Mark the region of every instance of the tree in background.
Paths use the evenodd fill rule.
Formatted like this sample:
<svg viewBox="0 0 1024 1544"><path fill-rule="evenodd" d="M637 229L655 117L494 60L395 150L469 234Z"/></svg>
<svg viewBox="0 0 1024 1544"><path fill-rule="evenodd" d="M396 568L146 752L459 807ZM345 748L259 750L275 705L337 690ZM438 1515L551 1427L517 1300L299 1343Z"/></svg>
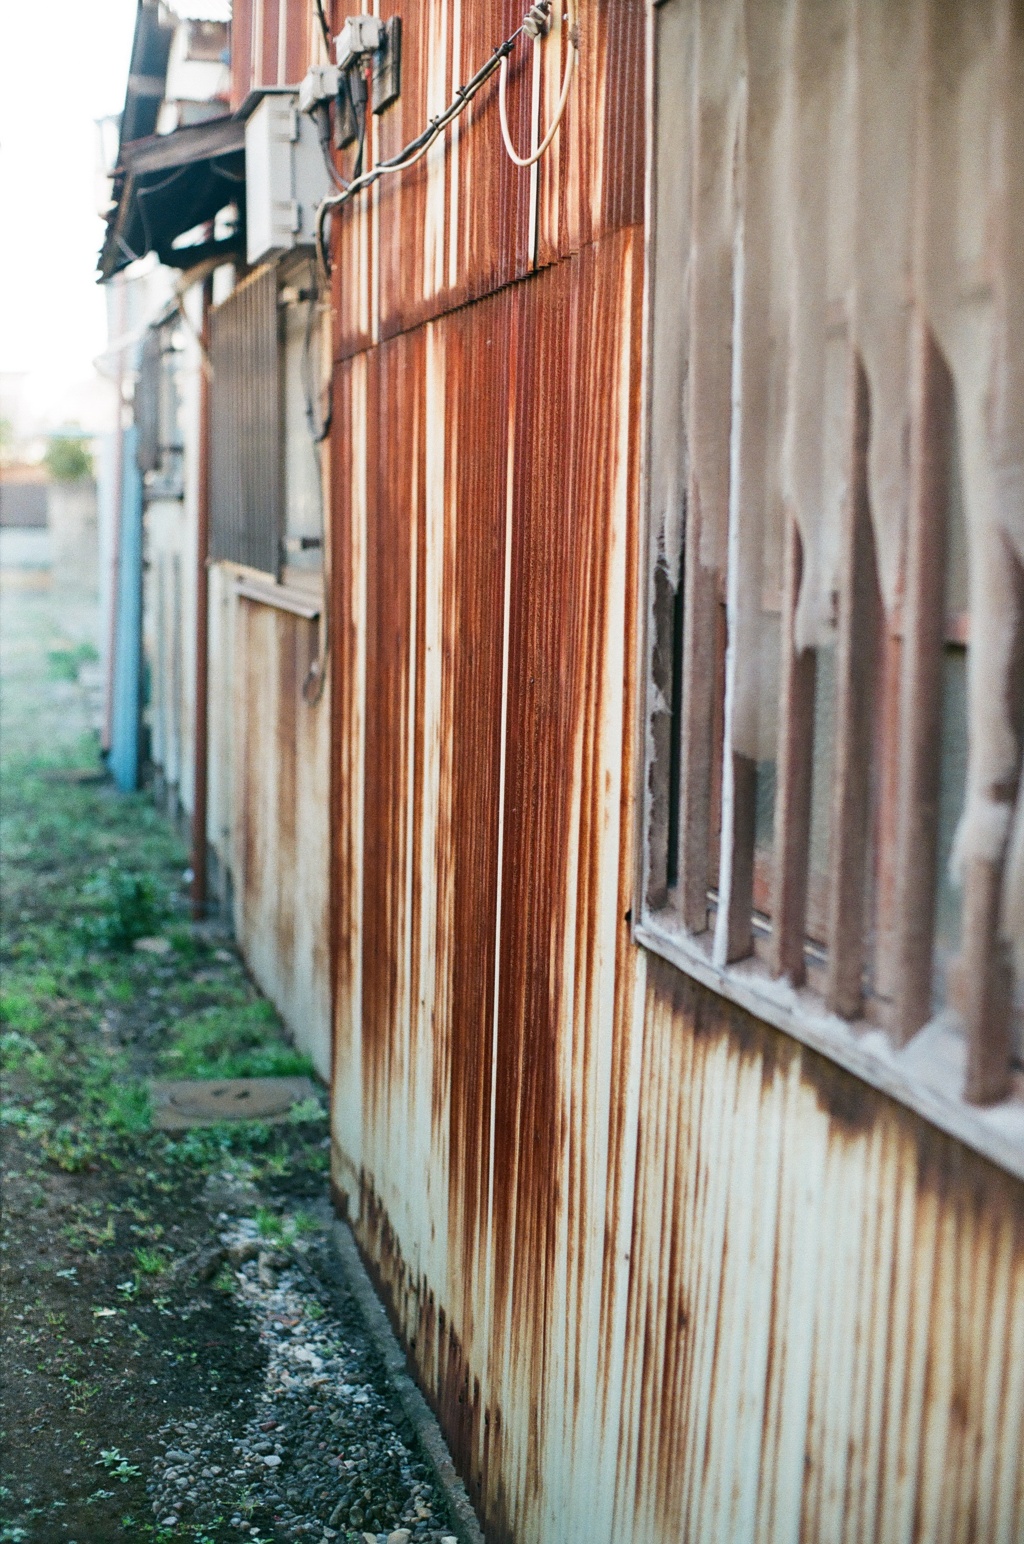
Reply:
<svg viewBox="0 0 1024 1544"><path fill-rule="evenodd" d="M49 437L43 461L52 480L62 482L78 481L91 476L93 472L92 456L79 438L60 434Z"/></svg>

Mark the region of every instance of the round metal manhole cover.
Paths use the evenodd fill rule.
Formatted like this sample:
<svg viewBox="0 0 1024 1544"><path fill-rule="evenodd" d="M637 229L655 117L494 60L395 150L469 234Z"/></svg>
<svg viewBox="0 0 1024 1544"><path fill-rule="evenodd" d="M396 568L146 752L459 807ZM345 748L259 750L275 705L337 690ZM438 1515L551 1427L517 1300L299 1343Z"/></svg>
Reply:
<svg viewBox="0 0 1024 1544"><path fill-rule="evenodd" d="M295 1101L295 1091L290 1087L261 1086L258 1082L231 1081L176 1089L167 1102L179 1114L190 1117L213 1117L219 1119L265 1118L286 1113Z"/></svg>

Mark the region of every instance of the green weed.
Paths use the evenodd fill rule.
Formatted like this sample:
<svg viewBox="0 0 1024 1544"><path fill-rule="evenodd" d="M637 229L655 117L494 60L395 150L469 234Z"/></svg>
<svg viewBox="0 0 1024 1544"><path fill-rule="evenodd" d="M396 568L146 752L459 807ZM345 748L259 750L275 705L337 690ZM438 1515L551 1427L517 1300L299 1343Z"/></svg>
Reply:
<svg viewBox="0 0 1024 1544"><path fill-rule="evenodd" d="M120 950L129 949L136 939L150 936L166 918L167 910L152 879L146 874L122 868L116 860L112 860L89 880L83 889L83 899L90 907L89 912L78 920L78 934L86 947Z"/></svg>
<svg viewBox="0 0 1024 1544"><path fill-rule="evenodd" d="M101 1449L100 1457L96 1462L96 1466L105 1468L107 1472L124 1483L140 1474L141 1470L138 1466L130 1464L117 1447L106 1449Z"/></svg>
<svg viewBox="0 0 1024 1544"><path fill-rule="evenodd" d="M193 965L207 957L210 951L207 941L189 926L179 926L172 929L169 934L169 941L182 962Z"/></svg>
<svg viewBox="0 0 1024 1544"><path fill-rule="evenodd" d="M159 1251L143 1246L139 1246L133 1252L135 1261L140 1273L144 1275L154 1276L160 1274L164 1271L166 1262Z"/></svg>
<svg viewBox="0 0 1024 1544"><path fill-rule="evenodd" d="M255 1212L255 1219L260 1236L269 1240L277 1241L283 1239L284 1231L282 1221L278 1214L270 1208L265 1206L259 1206Z"/></svg>
<svg viewBox="0 0 1024 1544"><path fill-rule="evenodd" d="M73 682L77 680L82 664L97 662L99 656L95 647L90 642L84 642L77 645L54 648L47 651L47 659L48 673L51 679Z"/></svg>
<svg viewBox="0 0 1024 1544"><path fill-rule="evenodd" d="M322 1122L324 1118L324 1111L319 1100L316 1096L312 1095L305 1099L297 1102L292 1107L288 1113L288 1121L293 1124L301 1124L313 1122Z"/></svg>
<svg viewBox="0 0 1024 1544"><path fill-rule="evenodd" d="M221 1266L212 1282L212 1287L218 1291L229 1294L235 1291L237 1284L230 1266L226 1264Z"/></svg>
<svg viewBox="0 0 1024 1544"><path fill-rule="evenodd" d="M16 1070L29 1056L36 1054L36 1045L27 1036L16 1030L7 1030L0 1034L0 1064L8 1071Z"/></svg>
<svg viewBox="0 0 1024 1544"><path fill-rule="evenodd" d="M0 990L0 1022L15 1032L30 1035L43 1026L44 1015L34 992L27 990L6 990Z"/></svg>
<svg viewBox="0 0 1024 1544"><path fill-rule="evenodd" d="M218 1078L303 1075L313 1071L310 1061L281 1039L277 1015L272 1005L262 999L235 1007L211 1007L183 1017L176 1027L174 1043L161 1054L161 1069L180 1077Z"/></svg>

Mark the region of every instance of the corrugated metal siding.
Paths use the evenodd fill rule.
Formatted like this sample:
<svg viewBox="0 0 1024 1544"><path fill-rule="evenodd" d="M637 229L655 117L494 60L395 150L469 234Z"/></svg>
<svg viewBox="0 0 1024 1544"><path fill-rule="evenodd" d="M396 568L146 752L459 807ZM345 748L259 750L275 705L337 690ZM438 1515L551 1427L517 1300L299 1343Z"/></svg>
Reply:
<svg viewBox="0 0 1024 1544"><path fill-rule="evenodd" d="M237 635L236 611L240 603L235 590L234 571L225 565L212 565L209 570L208 754L207 839L217 854L219 888L218 903L226 917L233 917L234 866L234 692L235 652Z"/></svg>
<svg viewBox="0 0 1024 1544"><path fill-rule="evenodd" d="M195 529L191 511L186 515L178 501L150 501L146 511L147 557L146 601L147 621L147 651L151 685L149 707L151 760L163 777L165 794L174 810L191 809L194 774L195 590Z"/></svg>
<svg viewBox="0 0 1024 1544"><path fill-rule="evenodd" d="M117 518L120 524L119 560L116 578L112 729L109 764L118 787L126 792L138 789L141 767L141 726L143 683L142 655L143 637L142 601L143 587L143 498L142 481L136 460L138 439L137 429L133 426L124 431L122 484Z"/></svg>
<svg viewBox="0 0 1024 1544"><path fill-rule="evenodd" d="M316 624L268 606L239 599L235 604L235 636L232 678L235 848L233 868L236 931L246 959L257 981L281 1012L300 1049L310 1055L324 1078L330 1076L330 1027L327 916L328 842L328 715L325 701L314 707L304 701L301 690L317 648Z"/></svg>
<svg viewBox="0 0 1024 1544"><path fill-rule="evenodd" d="M611 231L641 220L643 209L643 72L645 9L641 0L610 5L584 0L579 7L581 62L562 129L537 171L515 167L503 151L498 117L496 76L423 160L407 172L381 180L372 194L341 212L333 297L337 323L336 348L339 359L497 289ZM470 7L447 0L427 0L403 11L402 93L397 103L371 124L374 162L393 156L454 98L455 92L520 25L525 9L520 0L496 0ZM529 146L534 66L530 46L522 42L511 59L508 99L511 134L522 150ZM559 92L564 58L558 46L545 47L540 65L541 119L549 119Z"/></svg>
<svg viewBox="0 0 1024 1544"><path fill-rule="evenodd" d="M135 386L133 405L133 415L138 437L137 457L139 469L143 472L156 471L160 461L160 377L162 366L162 344L160 328L148 328L140 352L139 371Z"/></svg>
<svg viewBox="0 0 1024 1544"><path fill-rule="evenodd" d="M249 0L232 6L231 67L231 103L233 111L239 107L252 90L265 86L296 84L302 79L319 37L312 0ZM328 0L324 9L330 16L331 6Z"/></svg>
<svg viewBox="0 0 1024 1544"><path fill-rule="evenodd" d="M646 973L629 940L632 787L627 757L636 437L637 239L632 234L607 239L538 279L394 341L345 366L338 395L342 678L337 735L339 989L335 1111L338 1182L351 1193L359 1231L494 1541L843 1540L1017 1539L1024 1524L1024 1368L1024 1216L1019 1188L895 1105L663 966Z"/></svg>
<svg viewBox="0 0 1024 1544"><path fill-rule="evenodd" d="M640 250L633 232L608 239L539 278L391 342L344 369L338 394L339 497L354 513L340 524L336 571L345 577L336 637L346 665L338 707L336 800L344 844L336 887L340 937L336 1105L350 1190L362 1183L364 1240L389 1281L472 1490L500 1517L517 1474L541 1470L540 1432L505 1430L501 1411L543 1407L552 1316L564 1282L556 1194L586 1184L587 1158L577 1150L575 1177L551 1161L565 1138L570 1074L560 1047L566 1013L586 1024L588 1077L607 1087L616 950L628 948L629 875L620 852L623 685L632 587L625 543L636 450L628 429L636 408ZM426 1218L444 1219L444 1236L423 1233ZM595 936L595 908L614 897ZM573 1250L588 1252L588 1224ZM350 1105L361 1080L359 1119Z"/></svg>
<svg viewBox="0 0 1024 1544"><path fill-rule="evenodd" d="M198 433L200 353L195 334L189 329L177 372L176 389L180 396L178 433L183 444L182 499L149 495L145 508L146 565L144 592L146 619L146 644L150 686L149 716L151 759L160 772L171 812L192 811L194 778L196 566L198 467L195 451ZM185 299L194 325L197 295L193 288ZM216 721L216 695L211 695Z"/></svg>
<svg viewBox="0 0 1024 1544"><path fill-rule="evenodd" d="M635 1221L632 1238L615 1538L896 1541L952 1539L1016 1540L1024 1527L1024 1382L1017 1349L1024 1329L1024 1224L1019 1185L809 1051L804 1051L664 966L652 965L646 995L638 1085Z"/></svg>
<svg viewBox="0 0 1024 1544"><path fill-rule="evenodd" d="M281 370L276 266L270 265L243 281L224 302L210 312L211 405L210 498L210 556L278 574L282 525L282 445Z"/></svg>
<svg viewBox="0 0 1024 1544"><path fill-rule="evenodd" d="M643 0L620 0L614 4L585 0L577 6L580 34L580 63L566 116L551 149L538 166L538 261L544 265L581 248L606 232L642 221L644 208L644 94L646 7ZM564 56L558 49L544 47L541 70L541 125L551 121L561 86ZM519 141L521 151L530 142L525 134Z"/></svg>
<svg viewBox="0 0 1024 1544"><path fill-rule="evenodd" d="M339 316L333 438L332 944L335 970L334 1178L494 1544L634 1544L986 1539L1011 1544L1024 1533L1024 1211L1021 1188L886 1098L658 963L633 946L635 634L640 399L642 7L594 3L581 9L582 67L557 154L538 175L540 274L529 278L529 208L507 184L483 121L380 205L346 215L334 272ZM440 0L404 14L407 77L435 108L472 65L460 6ZM472 23L489 49L519 17L490 5Z"/></svg>

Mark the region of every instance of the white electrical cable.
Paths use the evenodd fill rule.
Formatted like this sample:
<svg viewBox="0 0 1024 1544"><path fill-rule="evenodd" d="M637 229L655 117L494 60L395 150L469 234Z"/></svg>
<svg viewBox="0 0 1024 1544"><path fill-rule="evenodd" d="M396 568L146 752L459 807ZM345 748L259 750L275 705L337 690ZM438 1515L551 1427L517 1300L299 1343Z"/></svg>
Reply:
<svg viewBox="0 0 1024 1544"><path fill-rule="evenodd" d="M510 52L522 28L516 32L495 50L491 57L464 87L458 88L452 101L444 111L435 117L419 135L390 160L380 163L354 180L342 191L323 200L317 208L315 222L315 243L318 262L326 279L328 272L324 243L324 221L327 214L348 202L358 193L370 187L378 180L389 173L404 170L418 162L442 132L463 112L497 68L500 60Z"/></svg>
<svg viewBox="0 0 1024 1544"><path fill-rule="evenodd" d="M566 0L563 20L567 23L568 53L561 91L555 114L541 142L529 157L519 157L511 142L506 109L507 60L517 38L524 33L540 41L535 28L538 13L550 7L541 0L527 14L519 28L495 50L491 57L464 87L458 89L449 107L432 120L420 135L389 161L379 163L335 194L324 199L317 208L315 222L315 244L318 263L326 280L329 274L324 241L324 223L327 215L345 204L387 174L405 170L417 163L440 135L465 109L494 71L500 66L499 91L499 111L504 147L514 163L525 168L534 165L548 149L564 116L579 51L579 35L574 13L575 0Z"/></svg>
<svg viewBox="0 0 1024 1544"><path fill-rule="evenodd" d="M572 12L572 0L566 0L565 20L568 24L568 52L559 101L553 118L542 140L535 150L528 156L520 156L514 148L508 124L506 100L508 69L508 55L502 57L499 80L499 114L503 143L508 156L517 166L527 168L537 163L548 149L560 125L567 103L578 53L578 36ZM535 47L540 47L540 37L535 37Z"/></svg>

